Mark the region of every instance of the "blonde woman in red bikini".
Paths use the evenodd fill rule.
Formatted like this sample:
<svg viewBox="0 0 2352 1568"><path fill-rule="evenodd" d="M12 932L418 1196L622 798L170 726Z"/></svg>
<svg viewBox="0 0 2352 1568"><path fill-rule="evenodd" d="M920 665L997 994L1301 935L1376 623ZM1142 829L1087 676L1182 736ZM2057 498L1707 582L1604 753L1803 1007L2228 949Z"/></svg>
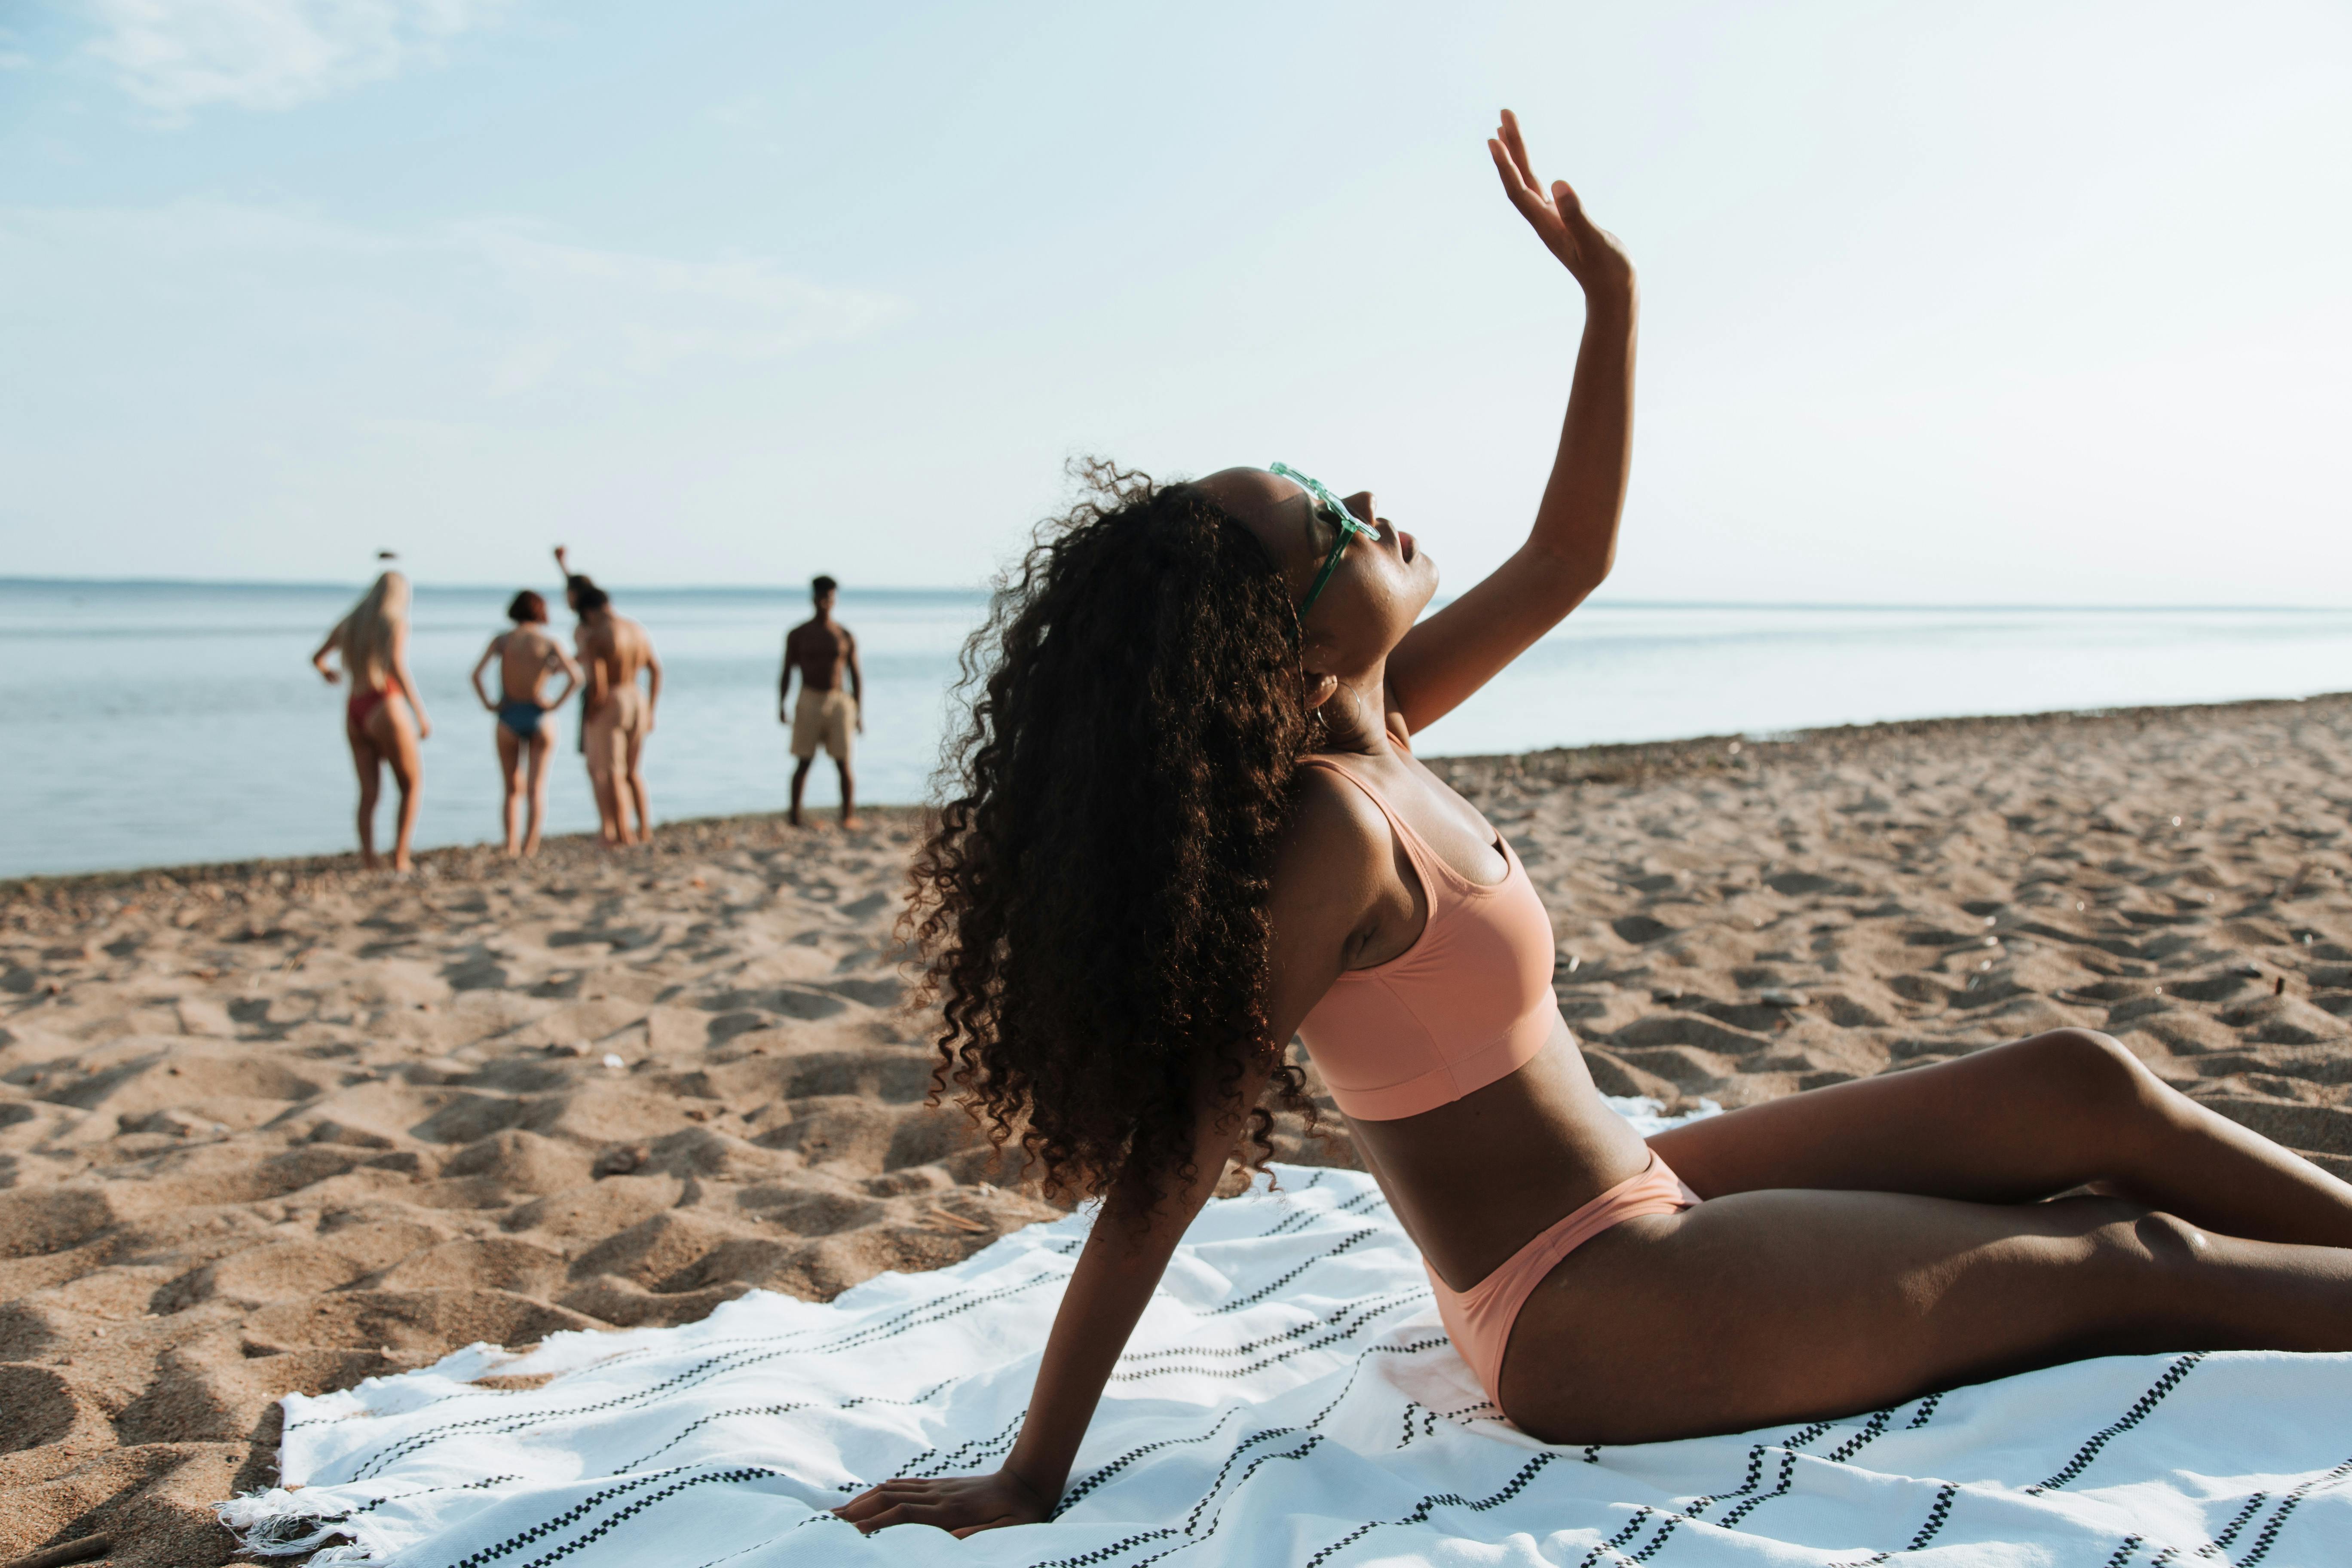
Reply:
<svg viewBox="0 0 2352 1568"><path fill-rule="evenodd" d="M412 868L411 844L417 814L422 774L420 744L432 731L407 666L410 587L402 572L383 572L357 605L332 628L312 656L312 664L330 685L347 676L351 685L345 706L346 735L361 785L357 824L363 865L377 868L373 822L384 765L390 765L400 796L393 868L403 873ZM341 671L327 662L330 652L339 656Z"/></svg>
<svg viewBox="0 0 2352 1568"><path fill-rule="evenodd" d="M1004 584L972 655L985 684L957 755L961 784L918 858L911 923L946 1020L940 1038L948 1078L1058 1183L1105 1199L1052 1328L1021 1432L1001 1468L982 1476L887 1481L838 1510L866 1530L916 1521L963 1533L1050 1517L1102 1389L1175 1247L1232 1156L1265 1155L1265 1106L1302 1103L1285 1047L1297 1032L1400 1220L1422 1250L1447 1333L1502 1414L1540 1440L1577 1444L1663 1439L1864 1411L1948 1385L2091 1354L2217 1347L2352 1349L2352 1187L2174 1092L2105 1035L2063 1029L1942 1064L1799 1094L1640 1138L1601 1101L1553 1000L1551 924L1509 843L1412 755L1412 742L1577 606L1608 574L1628 468L1636 292L1631 266L1564 183L1540 184L1508 113L1489 148L1510 200L1584 290L1587 316L1559 455L1527 542L1498 571L1423 621L1436 565L1361 492L1342 500L1279 465L1170 486L1097 468L1098 497L1051 527Z"/></svg>

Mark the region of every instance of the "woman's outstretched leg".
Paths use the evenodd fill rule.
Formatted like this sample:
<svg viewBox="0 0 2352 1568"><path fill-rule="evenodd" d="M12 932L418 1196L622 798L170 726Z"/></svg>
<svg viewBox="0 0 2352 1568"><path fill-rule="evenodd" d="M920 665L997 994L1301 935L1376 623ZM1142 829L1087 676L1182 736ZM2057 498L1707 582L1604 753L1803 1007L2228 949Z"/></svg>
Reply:
<svg viewBox="0 0 2352 1568"><path fill-rule="evenodd" d="M2215 1233L2260 1240L2352 1247L2352 1186L2170 1089L2109 1036L2064 1028L1944 1063L1792 1095L1674 1130L1650 1140L1662 1156L1703 1196L1793 1187L1909 1194L1988 1204L2022 1204L2091 1184Z"/></svg>
<svg viewBox="0 0 2352 1568"><path fill-rule="evenodd" d="M525 743L501 722L495 726L495 741L502 784L502 824L506 853L511 858L523 853L523 813L525 784L522 766L522 753ZM533 811L531 824L534 838L536 834L536 815Z"/></svg>
<svg viewBox="0 0 2352 1568"><path fill-rule="evenodd" d="M2227 1348L2352 1350L2352 1250L2219 1237L2121 1198L2086 1197L2005 1206L1861 1191L1766 1190L1734 1194L1674 1215L1630 1219L1574 1251L1531 1295L1512 1333L1501 1376L1502 1405L1516 1423L1546 1441L1575 1443L1651 1441L1858 1413L1958 1384L2094 1355Z"/></svg>

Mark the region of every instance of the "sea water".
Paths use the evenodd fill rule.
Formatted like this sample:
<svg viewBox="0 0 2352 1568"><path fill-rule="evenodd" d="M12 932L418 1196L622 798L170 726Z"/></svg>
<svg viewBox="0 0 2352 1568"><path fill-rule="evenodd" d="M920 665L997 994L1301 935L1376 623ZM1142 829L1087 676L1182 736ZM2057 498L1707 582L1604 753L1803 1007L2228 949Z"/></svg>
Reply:
<svg viewBox="0 0 2352 1568"><path fill-rule="evenodd" d="M2309 695L2352 688L2352 610L1971 608L1670 605L1602 602L1587 606L1422 739L1427 754L1499 752L1593 742L1762 732L1876 720ZM341 720L346 687L321 682L308 656L356 596L357 586L0 581L0 876L339 851L354 846L355 786ZM776 695L783 632L809 613L803 589L616 589L615 606L648 628L666 668L665 690L645 762L656 820L782 809L792 766ZM859 638L866 717L856 763L861 801L900 804L923 799L949 726L958 650L987 608L979 591L843 591L836 615ZM502 620L507 590L424 585L415 592L410 661L436 730L425 745L419 846L497 840L500 794L490 718L470 692L467 677ZM593 830L595 815L577 751L577 700L557 715L549 832ZM807 803L828 813L836 798L831 763L817 759ZM394 802L388 777L378 842L389 846Z"/></svg>

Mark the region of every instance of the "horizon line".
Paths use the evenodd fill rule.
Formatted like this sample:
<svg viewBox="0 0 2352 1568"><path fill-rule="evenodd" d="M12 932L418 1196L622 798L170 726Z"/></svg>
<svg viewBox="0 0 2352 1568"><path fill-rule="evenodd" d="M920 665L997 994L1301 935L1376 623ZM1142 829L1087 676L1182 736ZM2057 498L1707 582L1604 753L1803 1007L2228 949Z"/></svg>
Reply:
<svg viewBox="0 0 2352 1568"><path fill-rule="evenodd" d="M1585 604L1598 608L1806 611L2073 611L2091 613L2132 613L2218 611L2294 614L2352 612L2352 605L2181 602L1949 601L1649 599L1595 597ZM353 592L364 587L362 582L290 579L137 577L59 577L0 574L0 588L191 588ZM607 592L749 596L808 592L804 582L765 584L612 584ZM993 591L987 585L874 585L862 588L845 581L839 588L845 598L868 594L892 594L940 597L984 598ZM414 586L421 592L509 593L510 584L420 582ZM1449 603L1454 596L1445 595L1433 603Z"/></svg>

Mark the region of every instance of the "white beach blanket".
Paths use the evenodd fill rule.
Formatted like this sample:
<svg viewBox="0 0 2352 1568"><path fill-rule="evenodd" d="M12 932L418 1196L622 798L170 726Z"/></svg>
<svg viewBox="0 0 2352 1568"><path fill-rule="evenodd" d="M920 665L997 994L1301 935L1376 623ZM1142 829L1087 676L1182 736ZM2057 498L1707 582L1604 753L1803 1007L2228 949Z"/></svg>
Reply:
<svg viewBox="0 0 2352 1568"><path fill-rule="evenodd" d="M1367 1175L1282 1166L1279 1187L1210 1205L1188 1237L1107 1393L1055 1521L959 1541L922 1526L863 1537L825 1511L875 1480L992 1468L1013 1440L1053 1310L1087 1230L1083 1215L1023 1230L952 1268L877 1278L824 1306L755 1292L685 1328L558 1335L520 1359L478 1345L420 1371L286 1405L282 1489L226 1504L223 1514L262 1551L347 1542L313 1561L481 1568L759 1568L790 1563L1127 1568L1220 1564L1861 1564L2309 1565L2352 1563L2352 1355L2193 1354L2104 1359L1937 1394L1853 1417L1717 1438L1618 1447L1549 1448L1501 1423L1442 1333L1419 1259ZM557 1374L528 1393L469 1386L490 1373Z"/></svg>

